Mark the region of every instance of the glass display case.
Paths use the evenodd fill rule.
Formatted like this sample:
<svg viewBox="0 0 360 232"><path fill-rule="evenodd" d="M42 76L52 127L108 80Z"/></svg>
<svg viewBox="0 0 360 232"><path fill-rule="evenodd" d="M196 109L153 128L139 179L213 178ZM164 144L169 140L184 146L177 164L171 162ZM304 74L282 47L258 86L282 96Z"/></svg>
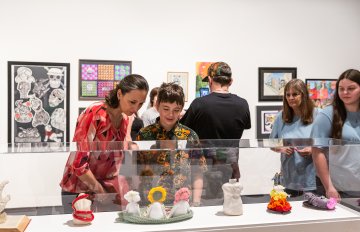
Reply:
<svg viewBox="0 0 360 232"><path fill-rule="evenodd" d="M214 230L225 231L247 230L252 231L270 231L276 230L311 231L333 231L345 228L349 231L357 231L360 226L360 144L348 141L324 139L277 139L275 140L216 140L186 141L180 140L160 141L70 143L28 143L4 144L0 146L0 184L4 181L9 181L0 193L0 199L10 194L11 200L7 202L5 211L8 216L25 215L32 219L25 230L30 232L46 230L53 231L183 231L187 230L206 231ZM331 180L342 195L342 199L335 209L330 211L308 208L303 206L304 196L288 197L292 209L290 214L279 214L268 212L267 207L270 198L269 194L274 186L274 175L281 172L280 154L272 150L285 147L297 148L314 147L323 149L327 157ZM120 222L118 213L126 209L127 201L124 196L130 190L138 192L141 199L138 203L142 209L148 207L150 190L158 186L163 186L166 192L165 206L173 205L176 191L183 187L189 188L191 193L189 201L193 214L192 218L185 221L161 225L143 225ZM241 197L243 205L243 214L239 216L227 216L223 214L224 195L222 188L223 184L228 183L230 179L237 179L242 187ZM89 194L88 198L92 201L91 209L95 219L87 226L74 225L72 203L80 192ZM80 177L91 170L97 183L90 183ZM0 231L6 231L1 223ZM311 162L311 156L306 158Z"/></svg>

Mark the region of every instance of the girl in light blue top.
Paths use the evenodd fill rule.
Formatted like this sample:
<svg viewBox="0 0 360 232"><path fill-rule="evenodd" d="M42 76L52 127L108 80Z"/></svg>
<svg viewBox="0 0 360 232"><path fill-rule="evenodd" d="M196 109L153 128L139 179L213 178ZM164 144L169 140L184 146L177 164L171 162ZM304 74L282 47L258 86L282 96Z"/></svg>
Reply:
<svg viewBox="0 0 360 232"><path fill-rule="evenodd" d="M332 105L325 108L318 116L315 121L311 135L312 138L330 138L339 139L360 143L360 73L358 70L350 69L341 74L336 83L336 90ZM317 171L317 175L320 179L325 191L324 194L328 197L334 197L340 200L340 196L337 190L360 193L360 156L359 145L355 146L345 146L337 147L330 159L331 173L331 179L329 171L329 150L319 147L313 147L313 158Z"/></svg>
<svg viewBox="0 0 360 232"><path fill-rule="evenodd" d="M299 79L293 79L287 83L284 90L283 109L277 116L274 123L270 138L292 139L305 138L309 138L312 128L312 124L317 112L313 102L309 97L308 91L304 82ZM283 183L286 192L292 196L298 196L303 194L303 191L313 191L316 189L315 176L315 170L311 155L311 147L300 147L292 146L290 147L273 148L274 151L281 153L281 170L283 177Z"/></svg>

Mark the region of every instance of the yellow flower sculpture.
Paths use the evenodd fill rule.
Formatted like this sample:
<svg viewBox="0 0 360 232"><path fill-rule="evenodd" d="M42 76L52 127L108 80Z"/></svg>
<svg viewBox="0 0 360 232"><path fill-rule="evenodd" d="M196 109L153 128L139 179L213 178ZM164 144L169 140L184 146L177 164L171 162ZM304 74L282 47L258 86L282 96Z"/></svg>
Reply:
<svg viewBox="0 0 360 232"><path fill-rule="evenodd" d="M151 203L158 202L162 203L163 202L166 200L166 196L167 194L165 188L161 187L163 186L157 186L159 187L155 187L150 190L147 199L148 197L148 199ZM162 197L156 197L153 195L158 195L160 192L161 196Z"/></svg>

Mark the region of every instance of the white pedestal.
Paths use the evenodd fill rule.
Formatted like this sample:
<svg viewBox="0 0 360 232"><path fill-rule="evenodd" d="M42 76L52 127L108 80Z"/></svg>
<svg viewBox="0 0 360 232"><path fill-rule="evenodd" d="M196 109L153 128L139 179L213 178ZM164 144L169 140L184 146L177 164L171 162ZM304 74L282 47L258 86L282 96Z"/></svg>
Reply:
<svg viewBox="0 0 360 232"><path fill-rule="evenodd" d="M194 216L192 219L176 223L169 224L149 225L141 225L125 223L117 223L116 218L118 217L117 212L113 212L95 213L95 218L90 225L84 226L76 226L72 224L72 214L61 215L39 216L30 217L32 220L25 232L35 232L44 231L61 232L65 231L70 232L74 231L79 232L117 232L121 231L132 232L177 231L218 231L216 232L228 231L232 232L239 231L264 232L276 231L279 232L300 232L304 231L315 232L323 231L330 232L359 232L360 224L360 213L338 204L335 210L327 211L323 211L306 208L302 206L302 201L297 202L291 202L292 210L290 214L275 214L267 212L265 203L259 204L244 204L243 207L244 214L240 216L225 216L222 212L222 206L197 207L193 208Z"/></svg>

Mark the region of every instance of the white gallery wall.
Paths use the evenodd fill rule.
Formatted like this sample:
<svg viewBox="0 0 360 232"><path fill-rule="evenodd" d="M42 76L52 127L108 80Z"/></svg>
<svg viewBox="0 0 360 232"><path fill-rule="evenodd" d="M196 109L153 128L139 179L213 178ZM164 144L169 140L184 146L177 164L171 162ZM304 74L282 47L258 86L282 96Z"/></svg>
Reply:
<svg viewBox="0 0 360 232"><path fill-rule="evenodd" d="M70 83L70 138L72 138L79 107L86 107L91 102L78 100L78 59L115 60L132 60L133 73L142 74L148 81L151 88L159 85L166 80L167 71L189 72L189 100L186 109L195 96L195 63L201 61L225 61L232 67L234 81L230 91L248 100L252 119L252 129L245 132L243 138L252 139L256 138L256 119L255 110L257 105L280 105L282 102L258 102L258 67L297 67L298 78L336 78L347 68L360 68L360 1L354 0L172 0L0 0L0 104L2 111L0 115L0 143L7 143L8 114L7 110L9 95L7 65L7 61L59 62L71 64ZM42 161L57 168L48 180L54 193L59 192L56 188L64 166L65 158L58 158L55 165L50 159ZM14 168L18 161L0 158L2 162L0 173L0 180L11 175L5 176L6 169ZM270 173L278 169L278 156L274 156L274 166ZM18 176L14 184L19 186L24 179ZM32 162L29 157L22 162ZM32 169L30 164L29 170L24 170L24 174ZM145 106L140 110L140 114L144 111Z"/></svg>

